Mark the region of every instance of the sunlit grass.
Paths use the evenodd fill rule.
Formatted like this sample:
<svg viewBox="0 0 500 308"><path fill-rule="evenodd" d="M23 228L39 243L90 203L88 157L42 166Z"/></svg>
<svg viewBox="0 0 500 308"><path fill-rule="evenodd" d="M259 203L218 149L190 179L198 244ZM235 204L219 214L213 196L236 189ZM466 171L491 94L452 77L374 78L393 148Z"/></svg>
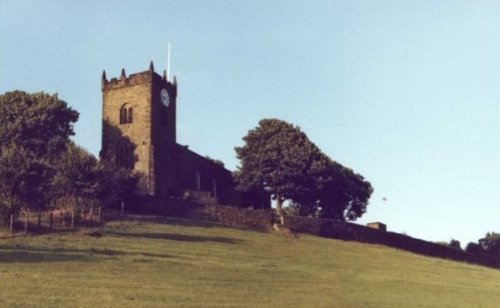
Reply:
<svg viewBox="0 0 500 308"><path fill-rule="evenodd" d="M165 219L138 219L111 223L100 229L85 229L77 232L0 240L0 306L12 305L27 306L141 307L161 306L166 307L179 306L218 307L222 306L327 307L423 307L496 307L500 301L500 271L483 267L425 257L384 247L305 236L300 236L298 240L285 238L272 234L226 228L218 225L185 220Z"/></svg>

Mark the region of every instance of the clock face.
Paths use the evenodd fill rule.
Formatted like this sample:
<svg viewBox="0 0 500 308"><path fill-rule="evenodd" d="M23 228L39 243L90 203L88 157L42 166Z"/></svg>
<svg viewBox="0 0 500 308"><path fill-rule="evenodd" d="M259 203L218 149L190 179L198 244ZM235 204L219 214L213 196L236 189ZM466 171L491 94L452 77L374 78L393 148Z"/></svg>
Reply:
<svg viewBox="0 0 500 308"><path fill-rule="evenodd" d="M160 94L162 103L164 106L168 107L170 103L170 98L167 90L166 89L162 89Z"/></svg>

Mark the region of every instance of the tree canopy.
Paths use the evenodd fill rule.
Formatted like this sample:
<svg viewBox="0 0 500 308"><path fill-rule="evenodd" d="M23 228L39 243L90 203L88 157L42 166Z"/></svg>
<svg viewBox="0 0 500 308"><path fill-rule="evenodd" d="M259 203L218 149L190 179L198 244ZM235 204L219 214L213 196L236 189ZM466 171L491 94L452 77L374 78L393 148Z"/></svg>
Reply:
<svg viewBox="0 0 500 308"><path fill-rule="evenodd" d="M79 116L78 112L69 107L65 101L59 99L57 94L51 95L42 92L30 94L22 91L16 91L12 92L8 92L0 96L0 148L3 149L14 144L17 148L21 148L36 158L52 159L64 151L69 137L74 134L73 128L73 124L77 121Z"/></svg>
<svg viewBox="0 0 500 308"><path fill-rule="evenodd" d="M326 155L296 126L278 119L262 119L256 128L249 131L243 138L245 145L235 148L240 165L235 173L238 189L245 191L256 190L267 190L276 201L276 206L278 213L282 213L282 205L284 200L291 200L297 213L304 215L312 215L333 218L340 220L353 220L365 213L369 198L373 190L370 184L360 175L332 160Z"/></svg>
<svg viewBox="0 0 500 308"><path fill-rule="evenodd" d="M58 98L57 94L51 95L42 92L31 94L20 91L14 91L0 95L0 196L3 207L13 214L18 213L21 208L40 210L47 205L53 191L52 181L56 171L52 164L65 150L70 136L74 134L72 125L78 120L78 112L68 107L66 103Z"/></svg>
<svg viewBox="0 0 500 308"><path fill-rule="evenodd" d="M17 215L21 210L33 210L40 211L46 209L52 201L62 197L87 198L99 199L102 203L108 204L131 194L135 188L137 177L131 170L127 170L108 162L98 162L94 156L72 142L69 138L74 134L73 125L78 119L78 112L69 107L66 102L58 98L57 94L51 95L42 92L30 94L22 91L14 91L0 95L0 215L4 218L11 214Z"/></svg>
<svg viewBox="0 0 500 308"><path fill-rule="evenodd" d="M57 172L54 178L55 189L58 196L62 196L67 195L75 197L90 198L94 197L96 189L97 175L96 169L97 167L97 161L94 156L71 141L68 144L66 149L55 164L55 168Z"/></svg>
<svg viewBox="0 0 500 308"><path fill-rule="evenodd" d="M477 243L471 242L466 246L466 251L470 253L481 253L495 255L500 256L500 233L492 232L488 232L483 238L479 239Z"/></svg>
<svg viewBox="0 0 500 308"><path fill-rule="evenodd" d="M81 199L98 199L104 205L112 205L131 196L134 192L139 178L133 171L119 166L112 162L104 160L99 161L91 154L82 148L70 141L66 150L61 156L56 165L57 172L55 176L54 181L58 196L67 196L72 197L78 204Z"/></svg>

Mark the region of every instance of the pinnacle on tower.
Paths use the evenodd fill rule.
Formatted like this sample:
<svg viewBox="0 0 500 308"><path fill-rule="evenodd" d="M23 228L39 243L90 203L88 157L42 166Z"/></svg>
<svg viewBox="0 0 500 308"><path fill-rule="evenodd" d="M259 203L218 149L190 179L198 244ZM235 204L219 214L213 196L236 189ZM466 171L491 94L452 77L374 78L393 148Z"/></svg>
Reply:
<svg viewBox="0 0 500 308"><path fill-rule="evenodd" d="M173 81L173 85L176 86L177 86L177 80L175 75L174 74Z"/></svg>
<svg viewBox="0 0 500 308"><path fill-rule="evenodd" d="M166 80L167 78L166 74L166 70L164 70L163 73L163 80Z"/></svg>
<svg viewBox="0 0 500 308"><path fill-rule="evenodd" d="M102 77L101 86L101 88L104 92L104 89L107 83L107 80L105 70L103 70Z"/></svg>
<svg viewBox="0 0 500 308"><path fill-rule="evenodd" d="M150 72L154 72L153 60L152 62L151 60L149 70Z"/></svg>
<svg viewBox="0 0 500 308"><path fill-rule="evenodd" d="M123 79L127 77L126 76L124 68L122 68L121 75L122 80Z"/></svg>

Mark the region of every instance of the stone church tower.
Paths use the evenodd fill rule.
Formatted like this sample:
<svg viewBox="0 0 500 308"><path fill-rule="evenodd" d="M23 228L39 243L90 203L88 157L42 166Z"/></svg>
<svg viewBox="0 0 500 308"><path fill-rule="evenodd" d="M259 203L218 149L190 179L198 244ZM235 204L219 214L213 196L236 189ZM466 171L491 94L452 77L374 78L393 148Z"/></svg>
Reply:
<svg viewBox="0 0 500 308"><path fill-rule="evenodd" d="M165 73L161 76L154 72L152 61L149 70L128 76L123 69L120 78L113 78L108 81L104 71L102 77L103 124L102 147L102 156L107 159L115 160L117 164L134 169L143 175L140 185L139 193L146 195L168 194L168 187L173 188L176 175L174 163L176 140L176 107L177 89L176 78L171 82L167 80Z"/></svg>
<svg viewBox="0 0 500 308"><path fill-rule="evenodd" d="M175 76L170 83L165 73L161 76L154 71L152 61L148 70L127 76L123 68L120 77L108 80L104 71L102 77L102 105L103 125L101 158L141 173L137 195L146 199L161 203L168 197L175 196L195 195L225 204L269 208L271 202L266 192L250 193L236 192L232 174L221 162L200 155L177 143L176 133L177 84Z"/></svg>

